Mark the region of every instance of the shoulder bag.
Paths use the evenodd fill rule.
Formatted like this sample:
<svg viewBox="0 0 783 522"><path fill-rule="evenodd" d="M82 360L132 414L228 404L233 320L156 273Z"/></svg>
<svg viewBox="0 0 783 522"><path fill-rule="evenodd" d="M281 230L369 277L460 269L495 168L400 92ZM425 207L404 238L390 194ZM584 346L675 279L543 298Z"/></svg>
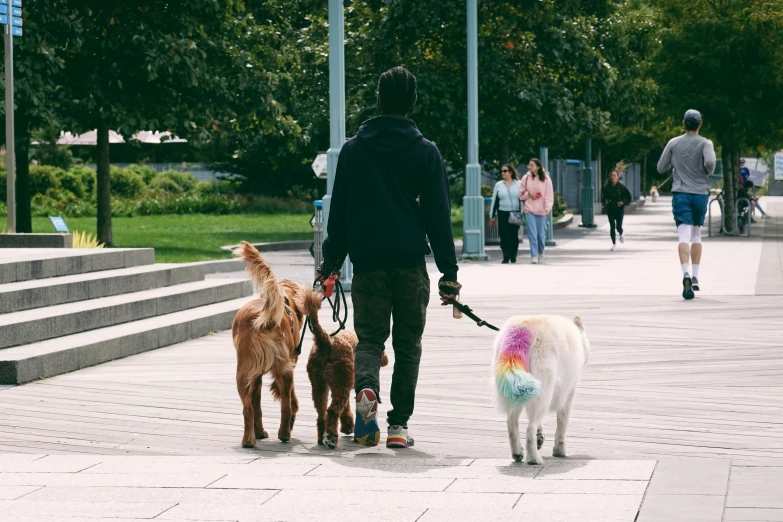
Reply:
<svg viewBox="0 0 783 522"><path fill-rule="evenodd" d="M511 211L508 218L509 224L517 226L522 226L523 222L523 213L519 211ZM511 195L510 189L509 189L507 184L504 181L503 183L508 193L510 200L513 204L514 199ZM517 201L519 201L519 196L517 196Z"/></svg>

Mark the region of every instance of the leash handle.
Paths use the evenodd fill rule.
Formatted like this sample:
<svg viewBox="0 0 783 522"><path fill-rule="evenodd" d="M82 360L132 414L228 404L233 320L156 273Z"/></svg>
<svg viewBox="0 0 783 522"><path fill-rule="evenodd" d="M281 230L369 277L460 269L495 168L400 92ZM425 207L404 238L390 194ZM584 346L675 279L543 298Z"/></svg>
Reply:
<svg viewBox="0 0 783 522"><path fill-rule="evenodd" d="M331 274L327 279L322 282L322 289L323 289L322 293L325 298L331 297L334 291L336 282L339 276L338 274Z"/></svg>
<svg viewBox="0 0 783 522"><path fill-rule="evenodd" d="M463 316L463 314L458 307L453 305L452 308L452 315L454 319L461 319ZM457 296L454 300L458 302L459 302L459 296Z"/></svg>

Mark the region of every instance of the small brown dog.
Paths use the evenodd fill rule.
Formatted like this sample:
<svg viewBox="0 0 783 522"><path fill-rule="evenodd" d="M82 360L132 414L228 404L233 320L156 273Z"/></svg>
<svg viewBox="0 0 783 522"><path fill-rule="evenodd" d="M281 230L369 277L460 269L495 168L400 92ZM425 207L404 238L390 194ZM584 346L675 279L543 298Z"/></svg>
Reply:
<svg viewBox="0 0 783 522"><path fill-rule="evenodd" d="M244 431L242 446L248 448L256 447L256 439L263 439L269 436L262 424L261 393L262 376L271 372L273 380L270 388L273 396L281 402L281 420L277 438L284 442L290 440L298 408L298 401L294 388L294 369L298 359L297 351L302 323L302 300L304 287L290 280L277 281L272 271L257 249L247 242L243 242L235 254L248 262L247 269L252 279L261 289L260 297L246 304L237 312L233 324L233 339L237 355L237 387L243 405Z"/></svg>
<svg viewBox="0 0 783 522"><path fill-rule="evenodd" d="M306 290L303 296L303 310L310 319L314 336L314 344L310 352L307 365L307 371L312 387L313 402L318 414L317 425L318 444L333 449L337 447L338 441L337 426L339 418L341 433L352 434L354 427L354 419L350 403L350 397L354 384L354 352L359 340L353 331L343 331L332 337L321 327L318 317L318 312L321 308L322 298L317 292ZM388 365L388 358L384 351L381 362L382 367ZM327 409L327 402L331 391L331 402Z"/></svg>

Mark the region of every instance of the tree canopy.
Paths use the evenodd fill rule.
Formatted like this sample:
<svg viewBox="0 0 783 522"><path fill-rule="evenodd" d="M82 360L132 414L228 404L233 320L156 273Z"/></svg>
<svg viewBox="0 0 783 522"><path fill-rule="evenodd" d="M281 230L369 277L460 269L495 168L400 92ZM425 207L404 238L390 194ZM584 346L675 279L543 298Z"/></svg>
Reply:
<svg viewBox="0 0 783 522"><path fill-rule="evenodd" d="M313 186L309 164L329 143L327 2L310 0L146 0L132 2L25 0L25 36L17 41L17 132L26 148L32 131L51 125L75 132L99 129L99 239L111 243L107 132L114 129L127 137L140 130L170 131L200 146L221 170L238 174L247 190L281 195L298 185ZM705 117L705 131L720 146L727 172L734 170L740 151L754 150L762 154L783 147L783 2L763 0L479 0L479 129L481 161L486 165L525 159L545 144L555 156L581 155L583 138L592 137L611 165L620 160L637 161L648 153L656 153L679 126L679 119L687 108L698 108ZM347 133L352 134L364 120L376 115L375 93L378 74L395 65L407 66L419 79L419 100L412 117L425 135L435 141L454 172L464 171L467 125L466 94L466 12L464 0L422 2L415 0L345 0L345 41ZM24 191L24 168L20 166L20 190ZM26 157L28 151L17 148L17 156Z"/></svg>

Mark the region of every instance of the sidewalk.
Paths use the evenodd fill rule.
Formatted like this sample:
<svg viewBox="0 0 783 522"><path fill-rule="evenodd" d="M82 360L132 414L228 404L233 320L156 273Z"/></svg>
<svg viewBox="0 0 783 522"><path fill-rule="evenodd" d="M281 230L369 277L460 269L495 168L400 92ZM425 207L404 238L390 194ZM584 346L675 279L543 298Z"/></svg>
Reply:
<svg viewBox="0 0 783 522"><path fill-rule="evenodd" d="M493 332L453 318L432 299L415 412L410 425L417 447L400 451L359 447L343 436L338 450L328 451L315 444L315 419L305 367L307 343L295 375L301 408L290 444L264 439L257 450L240 449L242 414L234 383L235 355L227 332L22 386L0 390L0 509L2 521L98 519L251 520L444 520L627 521L740 521L783 520L783 430L778 413L783 407L783 365L779 329L783 295L781 273L783 218L760 219L752 238L706 238L701 295L691 303L681 300L675 233L665 198L627 217L627 244L618 252L609 252L608 228L564 230L561 246L548 250L546 264L463 263L459 277L466 287L462 300L495 325L513 314L557 313L582 316L594 348L577 394L568 437L569 459L550 458L555 415L545 419L544 467L511 463L504 416L493 408L489 383ZM274 252L268 256L278 276L312 281L310 256ZM280 409L265 389L262 399L266 424L272 434ZM783 216L783 198L765 198L764 206L773 216ZM382 396L388 397L392 367L382 370Z"/></svg>

